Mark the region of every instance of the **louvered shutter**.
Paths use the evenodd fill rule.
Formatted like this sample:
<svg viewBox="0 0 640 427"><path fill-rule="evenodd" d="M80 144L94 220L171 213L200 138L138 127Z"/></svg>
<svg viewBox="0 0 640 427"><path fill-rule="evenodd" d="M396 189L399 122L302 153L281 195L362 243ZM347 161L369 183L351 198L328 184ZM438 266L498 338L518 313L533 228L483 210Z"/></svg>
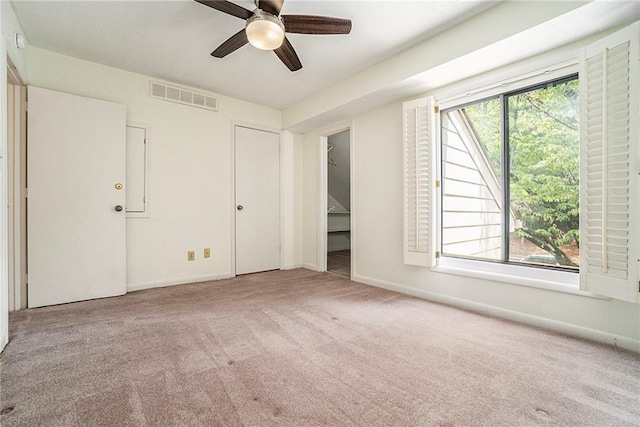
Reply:
<svg viewBox="0 0 640 427"><path fill-rule="evenodd" d="M638 204L640 200L638 181L639 155L639 60L640 24L637 23L584 48L580 57L581 157L580 190L581 289L617 299L636 302L638 298L638 258L640 241Z"/></svg>
<svg viewBox="0 0 640 427"><path fill-rule="evenodd" d="M424 98L403 103L404 185L404 264L423 266L431 266L434 252L434 246L430 228L433 215L433 191L434 177L432 165L435 134L434 103L432 98Z"/></svg>

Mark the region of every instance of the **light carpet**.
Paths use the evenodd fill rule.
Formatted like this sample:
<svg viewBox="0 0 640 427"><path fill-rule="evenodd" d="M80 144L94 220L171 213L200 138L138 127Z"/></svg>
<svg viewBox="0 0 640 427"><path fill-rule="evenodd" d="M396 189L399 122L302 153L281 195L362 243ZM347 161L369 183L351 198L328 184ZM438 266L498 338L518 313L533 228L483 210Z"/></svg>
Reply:
<svg viewBox="0 0 640 427"><path fill-rule="evenodd" d="M338 274L345 277L349 278L351 274L351 250L341 250L339 251L332 251L327 253L327 271L331 273Z"/></svg>
<svg viewBox="0 0 640 427"><path fill-rule="evenodd" d="M593 426L640 425L640 355L481 315L356 283L337 275L300 270L261 273L213 282L133 292L125 296L22 311L10 315L11 340L0 358L0 424L4 426L216 426L313 426L320 425L343 426L483 426L576 425Z"/></svg>

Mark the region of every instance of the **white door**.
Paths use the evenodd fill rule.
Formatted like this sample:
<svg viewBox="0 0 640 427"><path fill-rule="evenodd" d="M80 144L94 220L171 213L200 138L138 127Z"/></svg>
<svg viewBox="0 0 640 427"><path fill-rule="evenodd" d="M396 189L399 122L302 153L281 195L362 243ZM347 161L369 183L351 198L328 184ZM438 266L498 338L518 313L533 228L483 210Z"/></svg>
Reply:
<svg viewBox="0 0 640 427"><path fill-rule="evenodd" d="M235 194L236 216L236 275L278 269L280 268L280 198L279 157L280 136L276 133L236 126L235 131L235 180L236 190Z"/></svg>
<svg viewBox="0 0 640 427"><path fill-rule="evenodd" d="M126 288L125 188L117 189L118 182L124 186L126 142L126 108L122 105L29 86L28 91L28 137L27 150L28 214L28 307L36 307L125 294Z"/></svg>

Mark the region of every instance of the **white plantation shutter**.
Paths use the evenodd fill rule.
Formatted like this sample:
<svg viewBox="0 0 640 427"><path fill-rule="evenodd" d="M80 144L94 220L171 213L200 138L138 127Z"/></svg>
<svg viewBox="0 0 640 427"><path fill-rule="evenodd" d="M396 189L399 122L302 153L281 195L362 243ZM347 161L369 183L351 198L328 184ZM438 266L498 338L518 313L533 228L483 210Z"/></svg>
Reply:
<svg viewBox="0 0 640 427"><path fill-rule="evenodd" d="M403 103L404 185L404 264L423 266L431 266L434 252L434 245L430 230L430 223L433 217L433 198L434 176L432 168L435 128L435 118L433 98L424 98Z"/></svg>
<svg viewBox="0 0 640 427"><path fill-rule="evenodd" d="M639 59L640 25L637 23L584 48L580 59L581 155L580 190L581 289L613 298L634 302L638 300L639 210L640 195L638 183L640 162L639 119Z"/></svg>

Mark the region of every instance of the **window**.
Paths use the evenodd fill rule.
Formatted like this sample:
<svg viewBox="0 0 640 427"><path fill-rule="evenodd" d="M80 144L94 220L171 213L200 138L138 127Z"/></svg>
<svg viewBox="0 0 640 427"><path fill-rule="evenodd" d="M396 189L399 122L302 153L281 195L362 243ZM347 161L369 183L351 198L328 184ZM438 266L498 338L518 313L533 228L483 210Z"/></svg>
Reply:
<svg viewBox="0 0 640 427"><path fill-rule="evenodd" d="M640 245L634 237L640 235L640 98L640 21L581 48L578 64L566 63L477 87L468 82L462 84L457 94L440 93L438 103L430 96L403 103L404 185L404 264L430 267L435 271L588 296L597 295L632 302L639 301ZM500 91L519 82L522 89ZM469 99L465 104L455 100ZM539 84L546 76L548 83Z"/></svg>
<svg viewBox="0 0 640 427"><path fill-rule="evenodd" d="M579 260L579 112L577 75L501 95L470 104L447 109L441 112L441 256L458 257L559 269L578 270Z"/></svg>

